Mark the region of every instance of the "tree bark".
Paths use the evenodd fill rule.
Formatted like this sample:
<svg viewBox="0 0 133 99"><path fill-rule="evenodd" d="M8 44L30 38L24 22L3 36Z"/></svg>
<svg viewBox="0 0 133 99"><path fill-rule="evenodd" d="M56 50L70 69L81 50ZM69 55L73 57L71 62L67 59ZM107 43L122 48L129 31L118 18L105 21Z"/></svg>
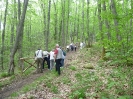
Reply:
<svg viewBox="0 0 133 99"><path fill-rule="evenodd" d="M116 32L116 38L118 42L119 42L121 38L119 34L118 26L118 22L117 19L118 15L116 9L115 3L114 0L111 0L111 5L112 13L114 17L114 21Z"/></svg>
<svg viewBox="0 0 133 99"><path fill-rule="evenodd" d="M88 40L88 47L91 47L92 43L91 45L91 37L89 29L89 2L91 1L87 0L87 28Z"/></svg>
<svg viewBox="0 0 133 99"><path fill-rule="evenodd" d="M57 26L58 28L57 19L57 10L56 5L57 1L56 4L54 0L53 0L54 4L54 8L55 12L54 15L55 15L54 19L55 23L53 24L55 24L54 29L54 40L56 43L57 39Z"/></svg>
<svg viewBox="0 0 133 99"><path fill-rule="evenodd" d="M109 23L107 19L105 19L105 23L107 28L107 32L108 40L111 40L111 36ZM103 10L106 14L107 10L106 12L106 5L104 0L103 3Z"/></svg>
<svg viewBox="0 0 133 99"><path fill-rule="evenodd" d="M1 68L4 69L3 65L4 55L4 51L5 43L4 45L5 39L5 31L6 25L6 21L7 17L6 19L7 15L8 4L8 0L6 0L6 5L4 17L4 21L2 35L2 42L1 55Z"/></svg>
<svg viewBox="0 0 133 99"><path fill-rule="evenodd" d="M14 62L14 57L19 45L20 40L23 35L23 31L22 33L24 26L25 16L27 8L28 2L30 0L25 0L24 3L22 15L20 20L20 24L19 22L17 29L17 34L15 42L12 50L10 54L10 58L9 65L8 74L14 74L15 65Z"/></svg>
<svg viewBox="0 0 133 99"><path fill-rule="evenodd" d="M49 0L48 15L48 18L47 23L48 21L47 29L46 36L45 40L46 38L46 48L44 48L48 51L49 38L50 30L50 16L51 4L51 0Z"/></svg>
<svg viewBox="0 0 133 99"><path fill-rule="evenodd" d="M67 18L66 29L66 39L67 37L66 42L68 45L69 35L69 17L70 7L69 9L70 5L70 0L66 0L68 1L67 10L68 8L67 12L68 10L67 14Z"/></svg>
<svg viewBox="0 0 133 99"><path fill-rule="evenodd" d="M84 0L82 2L82 29L81 38L81 42L83 42L84 34Z"/></svg>
<svg viewBox="0 0 133 99"><path fill-rule="evenodd" d="M61 26L62 30L62 34L61 32L62 36L60 37L62 38L61 42L62 40L61 46L65 46L65 31L64 33L65 27L65 0L61 0L62 4L62 28Z"/></svg>
<svg viewBox="0 0 133 99"><path fill-rule="evenodd" d="M18 19L20 22L21 10L21 5L20 0L18 0Z"/></svg>

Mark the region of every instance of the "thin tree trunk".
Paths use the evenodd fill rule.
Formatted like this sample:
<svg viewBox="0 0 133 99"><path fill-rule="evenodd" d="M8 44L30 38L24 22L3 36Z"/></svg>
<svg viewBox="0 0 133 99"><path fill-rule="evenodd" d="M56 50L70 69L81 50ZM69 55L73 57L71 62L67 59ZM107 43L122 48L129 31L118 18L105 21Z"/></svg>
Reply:
<svg viewBox="0 0 133 99"><path fill-rule="evenodd" d="M1 55L1 68L4 69L3 65L4 66L3 62L4 60L4 51L5 43L4 45L5 41L5 35L6 21L7 14L8 4L8 0L6 0L6 5L4 17L4 21L2 35L2 42Z"/></svg>
<svg viewBox="0 0 133 99"><path fill-rule="evenodd" d="M101 35L101 39L103 48L102 49L102 53L101 58L103 59L105 56L105 50L103 41L104 37L103 33L102 32L102 25L101 12L101 0L99 0L98 3L98 14L99 26L99 31Z"/></svg>
<svg viewBox="0 0 133 99"><path fill-rule="evenodd" d="M109 23L107 19L105 19L105 23L107 28L107 32L108 40L111 40L111 36ZM107 12L106 9L106 5L104 0L103 2L103 11Z"/></svg>
<svg viewBox="0 0 133 99"><path fill-rule="evenodd" d="M21 10L21 5L20 0L18 0L18 19L20 22Z"/></svg>
<svg viewBox="0 0 133 99"><path fill-rule="evenodd" d="M84 0L82 2L82 29L81 38L81 42L83 42L84 32Z"/></svg>
<svg viewBox="0 0 133 99"><path fill-rule="evenodd" d="M118 14L117 13L115 4L114 0L111 0L111 5L112 13L114 16L114 21L116 32L116 38L118 42L119 42L121 38L120 37L118 27L118 23L117 18Z"/></svg>
<svg viewBox="0 0 133 99"><path fill-rule="evenodd" d="M0 34L2 34L2 30L1 32L2 28L2 24L1 26L2 22L2 12L1 10L0 21ZM1 61L2 61L0 56L0 63L1 67L0 68L3 69L3 65L1 65ZM2 41L1 35L0 37L0 41ZM1 44L1 43L0 42L0 44ZM1 45L1 47L2 47L2 46Z"/></svg>
<svg viewBox="0 0 133 99"><path fill-rule="evenodd" d="M87 0L87 28L88 40L88 47L91 47L91 38L89 28L89 2L91 1Z"/></svg>
<svg viewBox="0 0 133 99"><path fill-rule="evenodd" d="M44 42L45 50L47 50L45 44L46 46L46 40L47 34L46 36L47 32L47 24L46 13L46 9L45 11L46 7L45 5L47 4L43 3L43 1L41 1L41 6L43 11L43 15L44 27L44 39L45 37Z"/></svg>
<svg viewBox="0 0 133 99"><path fill-rule="evenodd" d="M61 46L65 46L65 38L66 36L64 30L65 32L65 0L60 1L62 2L62 42Z"/></svg>
<svg viewBox="0 0 133 99"><path fill-rule="evenodd" d="M19 59L23 57L23 52L22 51L23 47L22 49L23 45L22 43L23 41L23 33L22 34L22 38L21 36L18 48L18 52L19 56L18 57ZM21 5L20 0L18 0L18 22L20 23L21 9ZM23 64L21 60L18 60L18 63L20 64L18 64L22 70L23 68ZM22 33L23 31L24 30L21 31ZM17 26L18 26L18 25L17 24Z"/></svg>
<svg viewBox="0 0 133 99"><path fill-rule="evenodd" d="M12 74L13 73L14 75L14 71L15 67L14 69L15 66L14 61L14 57L18 48L20 40L23 35L23 32L20 31L23 31L25 18L26 10L27 10L28 0L25 0L24 3L22 15L20 20L20 24L19 22L17 29L17 34L15 42L12 50L10 54L10 58L9 65L8 74Z"/></svg>
<svg viewBox="0 0 133 99"><path fill-rule="evenodd" d="M56 4L54 0L53 0L54 4L54 9L55 11L54 15L55 15L54 19L55 23L54 30L54 40L56 43L57 39L57 26L58 28L57 19L57 10L56 5L57 1Z"/></svg>
<svg viewBox="0 0 133 99"><path fill-rule="evenodd" d="M46 50L48 50L49 39L50 29L50 16L51 4L51 0L49 0L48 15L48 21L47 19L48 23L47 28L46 39L45 37L46 41Z"/></svg>
<svg viewBox="0 0 133 99"><path fill-rule="evenodd" d="M68 43L69 37L69 31L68 33L69 29L69 17L70 7L69 9L70 4L70 0L68 0L68 7L67 5L68 10L66 11L68 11L67 16L67 20L66 33L66 39L67 37L66 42L67 43Z"/></svg>

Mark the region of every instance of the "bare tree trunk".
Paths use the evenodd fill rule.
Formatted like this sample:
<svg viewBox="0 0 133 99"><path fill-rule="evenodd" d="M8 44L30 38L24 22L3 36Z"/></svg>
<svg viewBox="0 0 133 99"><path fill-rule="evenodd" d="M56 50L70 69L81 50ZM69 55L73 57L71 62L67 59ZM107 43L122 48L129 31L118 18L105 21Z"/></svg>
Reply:
<svg viewBox="0 0 133 99"><path fill-rule="evenodd" d="M65 0L61 0L62 4L62 28L61 26L62 30L62 38L61 36L62 40L61 39L62 43L61 46L65 46L65 36L66 38L65 34L64 29L65 31Z"/></svg>
<svg viewBox="0 0 133 99"><path fill-rule="evenodd" d="M20 22L21 10L21 5L20 0L18 0L18 19Z"/></svg>
<svg viewBox="0 0 133 99"><path fill-rule="evenodd" d="M87 28L88 40L88 47L91 47L91 37L89 29L89 2L91 1L87 0Z"/></svg>
<svg viewBox="0 0 133 99"><path fill-rule="evenodd" d="M117 17L118 15L116 9L115 3L114 0L111 0L111 5L112 13L114 16L114 21L116 32L116 38L118 42L119 42L121 38L119 34L118 25Z"/></svg>
<svg viewBox="0 0 133 99"><path fill-rule="evenodd" d="M18 48L18 52L19 56L18 57L19 59L23 57L23 52L22 51L23 47L22 49L23 45L22 43L23 41L23 33L22 34L22 38L21 36ZM21 5L20 0L18 0L18 21L20 24L21 12ZM23 68L23 64L21 60L18 60L19 65L22 70ZM23 31L24 30L21 31L22 33ZM18 25L17 24L17 26L18 26Z"/></svg>
<svg viewBox="0 0 133 99"><path fill-rule="evenodd" d="M27 10L28 0L25 0L24 3L22 15L20 20L20 24L19 22L17 29L17 34L15 42L12 50L10 54L10 58L9 65L8 74L12 74L13 73L14 75L14 71L15 67L14 69L15 66L14 61L14 57L19 45L20 40L23 35L23 32L20 31L23 31L25 18L26 10Z"/></svg>
<svg viewBox="0 0 133 99"><path fill-rule="evenodd" d="M47 19L48 23L47 27L46 40L46 50L48 50L49 39L50 27L50 14L51 4L51 0L49 0L49 4L48 13L48 21Z"/></svg>
<svg viewBox="0 0 133 99"><path fill-rule="evenodd" d="M82 2L82 31L81 36L81 40L83 43L84 31L84 0Z"/></svg>
<svg viewBox="0 0 133 99"><path fill-rule="evenodd" d="M67 16L67 21L66 32L66 36L67 40L66 38L66 43L68 43L69 35L69 31L68 33L69 29L69 11L70 13L69 9L70 11L69 5L70 7L70 0L68 0L68 7L67 5L68 10L66 11L68 11Z"/></svg>
<svg viewBox="0 0 133 99"><path fill-rule="evenodd" d="M5 39L5 35L6 21L7 14L8 4L8 0L6 0L6 5L4 17L4 21L2 35L2 42L1 55L1 68L4 69L3 65L4 57L3 59L4 55L4 49L5 43L4 45Z"/></svg>
<svg viewBox="0 0 133 99"><path fill-rule="evenodd" d="M98 3L98 15L99 25L99 29L101 36L101 40L103 40L102 25L101 12L101 0L99 0Z"/></svg>
<svg viewBox="0 0 133 99"><path fill-rule="evenodd" d="M105 23L107 28L107 32L108 40L112 39L111 38L110 28L109 23L107 19L105 19ZM106 11L106 5L104 0L103 2L103 11L107 12Z"/></svg>
<svg viewBox="0 0 133 99"><path fill-rule="evenodd" d="M101 12L101 0L99 0L98 3L98 14L99 26L99 31L101 35L101 37L102 45L103 45L101 58L103 59L105 56L105 50L103 41L104 37L103 33L102 32L102 25Z"/></svg>
<svg viewBox="0 0 133 99"><path fill-rule="evenodd" d="M57 1L56 4L54 0L53 0L54 4L54 8L55 12L54 15L55 15L54 19L55 23L54 32L54 40L56 43L57 39L57 26L58 28L57 19L57 10L56 5Z"/></svg>
<svg viewBox="0 0 133 99"><path fill-rule="evenodd" d="M46 34L47 34L47 19L46 19L46 10L45 10L46 9L46 4L45 3L43 3L43 1L41 0L41 7L43 11L43 21L44 21L43 23L44 23L44 37L45 39L44 39L44 47L46 45L46 37L48 36ZM46 47L45 47L46 48ZM46 50L46 49L45 49Z"/></svg>
<svg viewBox="0 0 133 99"><path fill-rule="evenodd" d="M1 27L2 19L2 12L1 10L0 21L0 34L2 34L2 25ZM3 69L3 65L1 65L1 62L2 60L0 56L0 63L1 67L0 68ZM1 35L0 37L0 41L2 41ZM1 43L0 42L0 44L1 44ZM2 46L1 45L1 47L2 47Z"/></svg>
<svg viewBox="0 0 133 99"><path fill-rule="evenodd" d="M132 28L133 19L131 17L130 22L130 32L131 34L133 29ZM131 9L132 9L133 9L133 1L133 0L131 0ZM132 14L133 12L132 10Z"/></svg>

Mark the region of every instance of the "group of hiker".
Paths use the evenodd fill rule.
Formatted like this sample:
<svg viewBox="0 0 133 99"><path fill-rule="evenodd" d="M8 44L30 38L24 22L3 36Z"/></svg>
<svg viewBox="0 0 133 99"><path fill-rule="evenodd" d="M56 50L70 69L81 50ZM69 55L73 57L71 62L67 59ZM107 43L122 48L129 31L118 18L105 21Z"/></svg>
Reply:
<svg viewBox="0 0 133 99"><path fill-rule="evenodd" d="M57 44L55 45L55 49L52 49L50 52L41 50L40 48L36 51L35 52L35 60L37 64L37 73L42 73L44 69L44 65L47 64L48 68L48 70L52 70L55 65L55 70L57 71L59 75L61 74L60 67L63 67L64 65L64 60L66 56L66 50L67 52L72 51L76 51L77 47L76 44L71 43L71 44L66 46L66 49L63 48L58 45L60 44ZM80 44L80 48L84 47L83 46L83 44Z"/></svg>
<svg viewBox="0 0 133 99"><path fill-rule="evenodd" d="M35 52L35 60L37 64L37 73L41 73L40 72L42 73L44 69L44 65L47 64L48 68L48 70L52 70L54 66L55 66L56 70L60 76L60 67L63 67L64 65L64 61L66 54L63 48L60 47L59 44L56 44L55 48L56 46L56 48L51 50L50 52L46 51L41 51L43 50L39 49L36 51ZM54 65L56 64L56 66Z"/></svg>

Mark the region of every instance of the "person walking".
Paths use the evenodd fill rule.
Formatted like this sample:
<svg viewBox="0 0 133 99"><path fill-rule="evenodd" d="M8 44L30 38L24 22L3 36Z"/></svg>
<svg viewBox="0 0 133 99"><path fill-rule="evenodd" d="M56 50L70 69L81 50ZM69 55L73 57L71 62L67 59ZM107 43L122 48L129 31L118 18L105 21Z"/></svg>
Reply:
<svg viewBox="0 0 133 99"><path fill-rule="evenodd" d="M42 69L43 56L43 51L39 49L36 51L35 52L35 60L37 64L37 73L41 73L40 72L42 73L43 72Z"/></svg>
<svg viewBox="0 0 133 99"><path fill-rule="evenodd" d="M62 55L62 51L59 47L59 44L56 44L56 48L54 52L54 56L56 64L56 70L60 76L61 73L60 70Z"/></svg>
<svg viewBox="0 0 133 99"><path fill-rule="evenodd" d="M51 71L54 66L54 48L51 52L50 50L50 69Z"/></svg>
<svg viewBox="0 0 133 99"><path fill-rule="evenodd" d="M42 66L43 66L42 68L44 69L44 63L46 62L47 66L48 64L48 53L49 55L48 51L43 51L43 62Z"/></svg>
<svg viewBox="0 0 133 99"><path fill-rule="evenodd" d="M65 53L64 48L60 49L62 50L62 56L61 63L61 67L65 66L64 65L64 61L66 56L66 51Z"/></svg>

